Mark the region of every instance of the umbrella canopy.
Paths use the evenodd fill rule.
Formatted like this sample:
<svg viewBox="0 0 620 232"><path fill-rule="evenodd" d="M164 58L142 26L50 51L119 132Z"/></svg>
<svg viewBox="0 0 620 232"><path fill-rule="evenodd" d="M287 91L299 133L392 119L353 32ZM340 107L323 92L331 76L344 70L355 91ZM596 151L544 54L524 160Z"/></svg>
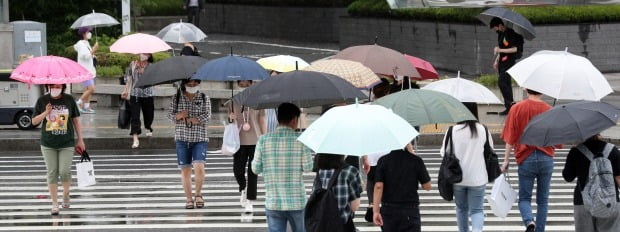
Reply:
<svg viewBox="0 0 620 232"><path fill-rule="evenodd" d="M438 73L430 62L427 61L417 57L405 54L406 55L404 55L407 59L416 69L420 74L420 78L412 78L415 79L421 80L428 79L438 79L439 77Z"/></svg>
<svg viewBox="0 0 620 232"><path fill-rule="evenodd" d="M199 42L204 40L208 36L204 32L194 25L190 23L184 23L181 21L178 23L173 23L168 25L158 32L156 36L167 42L177 43L194 42Z"/></svg>
<svg viewBox="0 0 620 232"><path fill-rule="evenodd" d="M352 84L357 88L366 89L371 88L381 82L378 76L374 73L368 68L362 64L358 62L346 60L338 59L330 59L328 60L321 60L313 62L311 65L305 68L306 71L311 71L322 72L332 74L340 77L344 79Z"/></svg>
<svg viewBox="0 0 620 232"><path fill-rule="evenodd" d="M198 70L192 77L192 79L197 79L211 81L226 81L249 80L263 80L269 77L269 74L259 64L252 60L237 56L230 55L230 56L223 57L209 61L198 69Z"/></svg>
<svg viewBox="0 0 620 232"><path fill-rule="evenodd" d="M472 102L490 104L500 104L501 102L493 92L486 87L478 83L464 79L460 77L460 72L458 72L457 77L436 81L426 85L422 89L432 90L445 93L455 98L461 102Z"/></svg>
<svg viewBox="0 0 620 232"><path fill-rule="evenodd" d="M127 35L119 39L110 46L110 52L125 53L135 54L150 53L154 53L164 51L172 49L166 42L155 36L147 34L141 33L134 33L136 34Z"/></svg>
<svg viewBox="0 0 620 232"><path fill-rule="evenodd" d="M535 53L529 57L516 64L507 71L516 82L522 87L537 91L557 99L576 100L592 100L596 101L613 92L611 87L601 72L586 58L572 54L566 51L550 51L544 50Z"/></svg>
<svg viewBox="0 0 620 232"><path fill-rule="evenodd" d="M520 143L538 146L548 146L569 143L580 143L610 127L615 126L618 120L618 115L620 114L620 110L614 106L603 102L579 101L571 103L557 106L531 119L521 136Z"/></svg>
<svg viewBox="0 0 620 232"><path fill-rule="evenodd" d="M297 70L301 70L310 65L302 59L298 57L286 55L275 55L277 56L272 56L259 59L256 62L260 64L263 68L279 72L287 72Z"/></svg>
<svg viewBox="0 0 620 232"><path fill-rule="evenodd" d="M337 53L333 58L342 59L360 62L365 66L374 71L372 72L388 75L399 75L419 78L420 74L403 55L403 54L397 51L374 44L375 45L365 45L349 47Z"/></svg>
<svg viewBox="0 0 620 232"><path fill-rule="evenodd" d="M42 56L29 59L25 61L14 69L11 74L10 78L26 83L33 84L59 84L78 83L95 78L89 71L75 61L63 57L53 56Z"/></svg>
<svg viewBox="0 0 620 232"><path fill-rule="evenodd" d="M476 17L488 26L492 18L497 17L503 20L505 25L506 26L513 29L517 33L523 36L525 39L530 40L534 39L536 36L536 32L531 22L520 14L513 11L509 9L500 7L495 7L486 10Z"/></svg>
<svg viewBox="0 0 620 232"><path fill-rule="evenodd" d="M375 105L354 104L350 105L334 107L329 110L323 115L311 124L300 136L298 140L317 153L325 153L351 155L361 156L373 153L384 152L403 148L417 136L418 132L402 118L391 111L382 106Z"/></svg>
<svg viewBox="0 0 620 232"><path fill-rule="evenodd" d="M292 103L300 107L310 107L349 102L353 102L357 99L363 99L368 97L354 86L340 77L325 73L309 71L291 71L268 78L246 89L242 92L234 96L234 100L244 105L255 109L276 108L282 103L287 102Z"/></svg>
<svg viewBox="0 0 620 232"><path fill-rule="evenodd" d="M205 64L208 60L198 56L175 56L155 63L147 67L142 76L135 85L138 87L150 86L160 84L169 83L184 79L189 79L196 71L200 67Z"/></svg>
<svg viewBox="0 0 620 232"><path fill-rule="evenodd" d="M106 14L102 13L96 13L93 9L93 12L82 16L77 19L70 27L70 28L75 29L82 27L102 27L116 25L120 23L114 18Z"/></svg>
<svg viewBox="0 0 620 232"><path fill-rule="evenodd" d="M467 120L474 120L476 119L468 109L458 100L451 96L437 91L418 89L407 89L382 97L373 103L378 104L393 110L397 114L407 120L411 125L416 126L428 124L443 123L454 123Z"/></svg>

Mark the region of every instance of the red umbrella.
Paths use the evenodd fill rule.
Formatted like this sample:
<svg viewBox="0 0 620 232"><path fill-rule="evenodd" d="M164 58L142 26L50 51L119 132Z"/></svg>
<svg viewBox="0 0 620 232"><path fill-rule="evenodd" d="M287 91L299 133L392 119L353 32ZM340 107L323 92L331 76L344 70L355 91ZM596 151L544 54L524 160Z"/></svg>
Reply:
<svg viewBox="0 0 620 232"><path fill-rule="evenodd" d="M421 78L415 77L411 77L414 79L422 80L427 79L438 79L439 77L438 73L437 72L431 63L427 61L420 58L405 54L406 55L404 55L407 59L416 69L420 74Z"/></svg>

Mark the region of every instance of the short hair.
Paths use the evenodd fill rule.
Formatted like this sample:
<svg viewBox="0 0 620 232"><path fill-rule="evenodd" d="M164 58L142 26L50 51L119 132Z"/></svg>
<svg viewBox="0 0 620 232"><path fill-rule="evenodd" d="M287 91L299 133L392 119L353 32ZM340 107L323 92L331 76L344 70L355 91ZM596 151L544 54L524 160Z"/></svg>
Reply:
<svg viewBox="0 0 620 232"><path fill-rule="evenodd" d="M66 84L62 84L62 89L61 94L64 94L67 88L67 85ZM49 92L51 88L52 85L55 85L53 84L46 84L45 86L47 91Z"/></svg>
<svg viewBox="0 0 620 232"><path fill-rule="evenodd" d="M491 28L495 27L501 24L501 25L505 25L504 24L503 20L497 17L495 17L490 21L489 26Z"/></svg>
<svg viewBox="0 0 620 232"><path fill-rule="evenodd" d="M529 94L536 95L541 95L543 94L534 90L532 90L528 88L526 88L526 92Z"/></svg>
<svg viewBox="0 0 620 232"><path fill-rule="evenodd" d="M283 103L278 106L277 113L277 117L278 123L288 123L296 117L299 117L301 113L300 108L295 105L291 103Z"/></svg>
<svg viewBox="0 0 620 232"><path fill-rule="evenodd" d="M345 157L344 155L334 154L320 153L315 156L316 161L316 165L318 169L337 169L341 167L345 164Z"/></svg>
<svg viewBox="0 0 620 232"><path fill-rule="evenodd" d="M180 88L182 92L185 92L186 90L185 84L189 83L191 81L196 81L199 85L201 82L201 80L199 79L183 79L181 82Z"/></svg>

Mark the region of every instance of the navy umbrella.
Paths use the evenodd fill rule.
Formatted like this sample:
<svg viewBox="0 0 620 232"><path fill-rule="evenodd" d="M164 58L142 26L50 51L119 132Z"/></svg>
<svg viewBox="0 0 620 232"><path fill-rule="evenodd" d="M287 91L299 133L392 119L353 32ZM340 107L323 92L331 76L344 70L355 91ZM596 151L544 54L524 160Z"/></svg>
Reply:
<svg viewBox="0 0 620 232"><path fill-rule="evenodd" d="M568 143L578 143L582 142L606 129L616 125L620 111L617 107L604 102L584 101L579 101L571 103L557 106L531 119L521 136L520 143L525 144L539 146L549 146Z"/></svg>
<svg viewBox="0 0 620 232"><path fill-rule="evenodd" d="M486 10L476 17L488 26L492 18L497 17L503 20L505 25L506 26L513 29L517 33L523 36L525 39L530 40L534 39L536 37L536 33L533 25L524 17L520 14L513 11L509 9L500 7L495 7Z"/></svg>
<svg viewBox="0 0 620 232"><path fill-rule="evenodd" d="M357 88L342 78L334 75L320 72L308 71L291 71L271 77L249 87L242 92L233 97L234 100L246 106L256 109L277 108L280 104L285 102L292 103L300 107L310 107L333 104L351 102L355 102L355 98L363 99L368 97Z"/></svg>
<svg viewBox="0 0 620 232"><path fill-rule="evenodd" d="M143 75L136 84L137 87L142 87L173 82L184 79L188 79L195 73L198 68L207 63L207 59L197 56L176 56L154 63L146 68Z"/></svg>
<svg viewBox="0 0 620 232"><path fill-rule="evenodd" d="M198 71L193 75L191 79L197 79L211 81L226 81L249 80L263 80L269 77L269 75L265 69L258 63L252 60L238 56L229 55L229 56L224 57L212 60L208 62L198 69Z"/></svg>

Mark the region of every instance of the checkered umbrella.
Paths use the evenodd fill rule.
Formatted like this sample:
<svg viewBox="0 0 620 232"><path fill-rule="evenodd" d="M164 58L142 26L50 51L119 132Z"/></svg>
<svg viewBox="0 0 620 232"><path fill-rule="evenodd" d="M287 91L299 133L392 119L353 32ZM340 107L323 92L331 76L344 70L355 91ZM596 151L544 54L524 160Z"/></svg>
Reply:
<svg viewBox="0 0 620 232"><path fill-rule="evenodd" d="M344 79L358 88L365 89L371 88L377 84L381 81L378 76L374 73L369 68L358 62L346 60L338 59L331 59L327 60L321 60L314 62L309 66L304 69L307 71L314 71L332 74Z"/></svg>

